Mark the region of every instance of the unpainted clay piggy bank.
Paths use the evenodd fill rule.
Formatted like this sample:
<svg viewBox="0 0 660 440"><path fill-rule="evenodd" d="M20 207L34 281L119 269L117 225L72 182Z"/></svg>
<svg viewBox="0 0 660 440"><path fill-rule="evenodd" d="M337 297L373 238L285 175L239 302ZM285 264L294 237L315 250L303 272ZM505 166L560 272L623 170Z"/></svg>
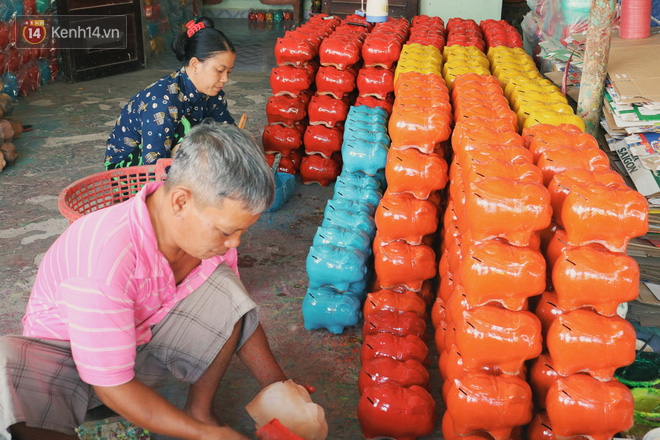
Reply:
<svg viewBox="0 0 660 440"><path fill-rule="evenodd" d="M397 385L387 383L368 387L364 391L358 403L358 417L364 438L371 438L380 436L391 437L401 440L413 440L418 437L430 434L433 430L437 416L435 408L435 402L430 394L422 387L415 385L408 387L401 387Z"/></svg>
<svg viewBox="0 0 660 440"><path fill-rule="evenodd" d="M393 242L381 247L379 251L375 256L375 270L380 280L381 286L385 288L393 287L400 284L406 286L408 290L419 291L424 281L433 278L436 273L435 253L430 247L423 245L414 246L401 242Z"/></svg>
<svg viewBox="0 0 660 440"><path fill-rule="evenodd" d="M558 298L558 307L564 310L573 310L583 307L590 306L603 315L610 316L615 315L618 305L623 302L631 301L638 296L639 274L639 268L637 262L631 257L624 254L618 254L590 246L583 246L574 248L565 248L555 262L552 273L553 284Z"/></svg>
<svg viewBox="0 0 660 440"><path fill-rule="evenodd" d="M368 294L364 306L364 315L366 320L372 313L385 310L400 313L411 312L424 319L426 318L426 304L422 298L416 293L411 291L405 290L402 292L386 289L382 289Z"/></svg>
<svg viewBox="0 0 660 440"><path fill-rule="evenodd" d="M246 406L246 410L256 423L257 429L274 419L279 420L289 431L305 440L326 440L328 433L328 428L323 408L312 402L311 396L303 386L296 384L291 380L276 382L266 387Z"/></svg>
<svg viewBox="0 0 660 440"><path fill-rule="evenodd" d="M400 313L390 310L379 310L371 313L365 320L363 328L363 337L368 335L385 332L400 336L415 335L419 337L423 340L427 340L426 325L426 321L413 312L408 312Z"/></svg>
<svg viewBox="0 0 660 440"><path fill-rule="evenodd" d="M302 126L286 127L278 124L266 126L262 138L263 145L265 153L280 153L284 156L288 156L292 151L296 150L302 146L302 134L300 130Z"/></svg>
<svg viewBox="0 0 660 440"><path fill-rule="evenodd" d="M417 148L422 152L428 154L433 152L438 144L449 139L451 131L452 118L442 111L435 111L432 109L414 106L400 107L395 105L392 112L389 123L389 132L392 139L392 148L403 150L410 148Z"/></svg>
<svg viewBox="0 0 660 440"><path fill-rule="evenodd" d="M537 357L542 351L541 325L537 317L530 312L524 311L515 312L494 306L482 306L465 311L456 322L456 343L466 367L472 369L493 366L499 367L502 372L514 375L519 373L525 361Z"/></svg>
<svg viewBox="0 0 660 440"><path fill-rule="evenodd" d="M366 256L370 255L371 251L371 242L368 235L364 231L354 228L345 228L338 226L328 226L318 228L313 240L313 246L332 245L341 248L356 249Z"/></svg>
<svg viewBox="0 0 660 440"><path fill-rule="evenodd" d="M351 92L355 89L356 81L356 72L352 69L340 70L333 66L324 66L320 67L316 76L316 83L317 93L321 95L326 94L331 95L335 98L339 99Z"/></svg>
<svg viewBox="0 0 660 440"><path fill-rule="evenodd" d="M325 158L319 155L310 155L302 158L300 170L301 177L304 184L318 183L322 186L328 186L330 182L333 182L341 172L341 164L334 158Z"/></svg>
<svg viewBox="0 0 660 440"><path fill-rule="evenodd" d="M365 265L365 258L363 254L356 250L341 248L330 245L323 245L321 246L312 246L309 253L306 261L307 271L310 283L310 287L317 287L325 285L332 285L340 291L344 291L349 290L350 285L364 280L367 274L367 269Z"/></svg>
<svg viewBox="0 0 660 440"><path fill-rule="evenodd" d="M343 140L343 134L342 129L337 127L329 128L323 125L309 125L304 134L304 140L305 150L307 154L319 154L325 157L331 157L333 153L341 151L341 147Z"/></svg>
<svg viewBox="0 0 660 440"><path fill-rule="evenodd" d="M525 247L516 247L494 240L488 240L480 243L468 242L463 241L460 274L461 283L464 287L468 302L472 306L484 305L490 302L496 302L511 310L522 310L526 303L527 298L541 294L545 288L546 269L545 260L539 252Z"/></svg>
<svg viewBox="0 0 660 440"><path fill-rule="evenodd" d="M268 120L268 124L282 124L287 126L291 126L295 123L302 120L307 116L306 103L298 97L280 96L274 96L269 98L266 109Z"/></svg>
<svg viewBox="0 0 660 440"><path fill-rule="evenodd" d="M349 173L362 172L368 175L373 176L380 170L385 168L387 156L389 150L388 145L381 143L373 143L361 138L353 137L349 139L345 138L342 147L342 155L344 170Z"/></svg>
<svg viewBox="0 0 660 440"><path fill-rule="evenodd" d="M550 204L550 198L548 190L543 186L536 183L525 182L496 178L489 178L466 185L465 215L474 240L481 241L499 237L505 238L512 244L518 246L528 246L533 233L547 227L550 223L552 214Z"/></svg>
<svg viewBox="0 0 660 440"><path fill-rule="evenodd" d="M530 370L529 382L532 388L534 396L534 401L537 406L541 408L545 408L545 400L549 389L554 382L560 377L555 370L553 366L552 360L548 354L542 353L538 358L534 360Z"/></svg>
<svg viewBox="0 0 660 440"><path fill-rule="evenodd" d="M367 387L385 383L389 383L404 387L409 387L413 385L419 386L427 388L429 383L429 374L427 368L415 360L398 361L388 358L382 357L370 360L363 364L358 379L358 388L361 395Z"/></svg>
<svg viewBox="0 0 660 440"><path fill-rule="evenodd" d="M633 417L634 401L630 390L616 380L602 382L583 374L574 374L567 377L560 378L549 388L546 400L546 409L555 437L560 438L579 436L586 436L595 440L608 440L612 438L618 433L632 428L634 423Z"/></svg>
<svg viewBox="0 0 660 440"><path fill-rule="evenodd" d="M638 192L626 187L612 188L597 184L575 185L566 197L562 207L561 220L564 226L569 243L573 245L584 245L590 243L598 243L603 245L614 252L625 252L629 240L634 237L640 236L646 233L648 229L648 200Z"/></svg>
<svg viewBox="0 0 660 440"><path fill-rule="evenodd" d="M435 153L425 154L416 149L412 148L401 151L390 149L385 170L389 190L393 193L409 193L420 199L427 199L431 193L443 189L447 183L448 165L444 159Z"/></svg>
<svg viewBox="0 0 660 440"><path fill-rule="evenodd" d="M304 297L302 307L305 329L310 330L314 329L325 328L334 334L341 334L345 327L355 326L358 322L360 317L360 299L350 294L344 294L329 286L308 289L307 293Z"/></svg>
<svg viewBox="0 0 660 440"><path fill-rule="evenodd" d="M624 187L625 183L620 174L612 170L599 171L594 172L583 169L571 169L554 175L548 187L551 197L551 203L553 210L553 219L559 226L564 227L560 217L565 199L568 194L575 185L581 185L593 183L598 183L607 187Z"/></svg>
<svg viewBox="0 0 660 440"><path fill-rule="evenodd" d="M492 376L486 373L472 373L454 381L448 390L446 404L448 413L452 420L455 433L462 436L469 435L481 431L486 431L496 440L504 440L509 438L513 429L517 426L525 425L531 421L532 415L532 394L529 385L519 377L506 375Z"/></svg>
<svg viewBox="0 0 660 440"><path fill-rule="evenodd" d="M402 240L412 245L418 245L422 243L423 237L436 232L438 223L438 210L430 201L420 200L409 194L391 194L388 189L375 213L375 221L382 241L386 243L398 240Z"/></svg>
<svg viewBox="0 0 660 440"><path fill-rule="evenodd" d="M365 67L359 70L356 83L360 95L365 96L374 96L383 99L394 90L394 75L393 70L374 67Z"/></svg>
<svg viewBox="0 0 660 440"><path fill-rule="evenodd" d="M307 110L309 117L310 125L324 124L328 127L335 127L340 122L345 121L348 113L348 105L343 99L337 99L327 95L316 95L312 97Z"/></svg>
<svg viewBox="0 0 660 440"><path fill-rule="evenodd" d="M273 91L273 95L283 95L298 96L301 92L310 88L313 80L308 70L289 65L279 66L272 69L270 79L270 84Z"/></svg>
<svg viewBox="0 0 660 440"><path fill-rule="evenodd" d="M349 229L358 229L364 232L372 239L375 234L376 226L373 218L363 213L350 211L329 209L325 212L322 226L337 226Z"/></svg>
<svg viewBox="0 0 660 440"><path fill-rule="evenodd" d="M409 335L401 337L387 332L382 332L364 337L360 356L360 360L363 365L369 360L381 357L386 357L400 361L405 361L411 359L428 366L428 348L424 341L419 337L414 335Z"/></svg>
<svg viewBox="0 0 660 440"><path fill-rule="evenodd" d="M559 375L566 376L580 372L586 372L598 380L609 381L613 376L614 372L617 368L631 364L635 358L636 333L632 325L624 319L618 317L606 317L587 310L576 310L561 314L550 326L547 336L546 344L555 369Z"/></svg>
<svg viewBox="0 0 660 440"><path fill-rule="evenodd" d="M333 198L338 199L345 199L360 202L374 207L374 212L382 197L382 193L372 188L365 188L358 186L349 184L335 188Z"/></svg>

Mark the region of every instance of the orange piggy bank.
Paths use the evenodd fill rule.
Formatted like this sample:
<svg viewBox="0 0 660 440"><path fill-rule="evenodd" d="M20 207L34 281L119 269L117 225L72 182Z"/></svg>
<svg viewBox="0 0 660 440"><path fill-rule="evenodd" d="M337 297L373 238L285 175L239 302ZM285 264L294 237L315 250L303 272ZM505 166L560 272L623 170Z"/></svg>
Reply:
<svg viewBox="0 0 660 440"><path fill-rule="evenodd" d="M511 310L522 310L528 298L542 293L545 288L546 268L545 260L539 252L525 247L517 247L494 240L489 240L478 243L463 240L462 255L460 270L460 276L461 282L464 287L468 302L472 306L478 306L492 302L496 302Z"/></svg>
<svg viewBox="0 0 660 440"><path fill-rule="evenodd" d="M466 186L465 214L474 240L481 241L499 237L505 238L512 244L518 246L528 246L532 234L547 227L550 223L552 214L550 206L550 198L548 190L543 186L536 183L522 182L507 179L493 178L488 178L480 181L471 183Z"/></svg>
<svg viewBox="0 0 660 440"><path fill-rule="evenodd" d="M568 377L559 378L549 389L546 399L546 411L551 424L554 435L558 438L580 436L587 436L594 440L608 440L618 433L632 428L634 423L633 417L634 401L629 389L616 380L605 382L598 381L587 375L581 374L575 374Z"/></svg>
<svg viewBox="0 0 660 440"><path fill-rule="evenodd" d="M530 373L529 382L533 391L534 401L537 406L541 408L545 408L545 401L548 390L551 386L559 377L553 366L551 358L548 354L543 353L534 361L530 369Z"/></svg>
<svg viewBox="0 0 660 440"><path fill-rule="evenodd" d="M565 147L547 149L541 154L535 164L542 170L544 178L544 185L548 186L555 175L564 171L577 168L592 171L605 171L610 169L609 160L606 154L601 149L593 149L581 150Z"/></svg>
<svg viewBox="0 0 660 440"><path fill-rule="evenodd" d="M552 280L558 299L558 307L567 311L589 306L593 307L598 313L608 316L615 316L618 305L623 302L631 301L638 296L639 274L639 268L637 262L631 257L624 254L618 254L591 246L584 246L572 248L565 248L555 263L552 272Z"/></svg>
<svg viewBox="0 0 660 440"><path fill-rule="evenodd" d="M410 193L419 199L427 199L431 193L443 189L447 183L448 165L442 157L434 153L426 154L412 148L401 151L390 149L385 169L385 173L388 184L388 190L394 193Z"/></svg>
<svg viewBox="0 0 660 440"><path fill-rule="evenodd" d="M505 375L493 376L486 373L472 373L454 381L449 388L446 401L447 411L452 420L455 433L462 436L484 431L491 435L495 440L505 440L509 438L514 428L529 423L532 417L532 394L529 385L518 377Z"/></svg>
<svg viewBox="0 0 660 440"><path fill-rule="evenodd" d="M365 319L375 312L386 310L398 313L412 312L421 318L426 318L426 304L423 299L419 297L417 293L405 290L401 292L397 292L393 290L382 289L378 291L369 293L365 302L363 311Z"/></svg>
<svg viewBox="0 0 660 440"><path fill-rule="evenodd" d="M627 187L607 187L597 184L574 186L566 197L561 212L561 221L565 228L569 242L574 245L582 245L590 243L600 243L615 252L625 252L629 239L645 234L648 229L648 201L639 193Z"/></svg>
<svg viewBox="0 0 660 440"><path fill-rule="evenodd" d="M379 251L375 256L375 271L383 288L389 288L398 285L406 286L407 290L418 291L422 288L423 282L434 277L436 273L435 253L429 246L421 245L415 246L400 242L394 242L381 246Z"/></svg>
<svg viewBox="0 0 660 440"><path fill-rule="evenodd" d="M456 344L461 354L465 366L470 369L481 368L495 366L505 373L514 375L520 372L526 360L536 358L542 351L541 326L539 319L532 312L522 311L516 312L493 306L483 306L464 311L456 323Z"/></svg>
<svg viewBox="0 0 660 440"><path fill-rule="evenodd" d="M385 243L402 240L412 245L420 245L425 236L436 232L438 224L438 211L434 204L428 201L418 199L410 194L392 194L388 188L377 209L374 217L381 240Z"/></svg>
<svg viewBox="0 0 660 440"><path fill-rule="evenodd" d="M550 326L547 336L546 344L555 369L560 376L567 376L580 372L586 372L598 380L607 381L612 379L614 372L617 368L631 364L635 358L636 333L632 325L624 319L618 317L606 317L587 310L576 310L561 314Z"/></svg>

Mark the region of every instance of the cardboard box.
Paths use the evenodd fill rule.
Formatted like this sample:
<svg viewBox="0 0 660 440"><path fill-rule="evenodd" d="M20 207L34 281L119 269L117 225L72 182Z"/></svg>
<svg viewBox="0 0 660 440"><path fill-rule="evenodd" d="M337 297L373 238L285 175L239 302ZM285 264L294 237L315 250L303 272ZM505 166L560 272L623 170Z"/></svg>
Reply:
<svg viewBox="0 0 660 440"><path fill-rule="evenodd" d="M655 101L660 103L660 55L660 33L653 33L649 38L641 39L622 39L615 32L612 38L608 66L608 74L613 86L621 97L621 101L629 104L650 102Z"/></svg>

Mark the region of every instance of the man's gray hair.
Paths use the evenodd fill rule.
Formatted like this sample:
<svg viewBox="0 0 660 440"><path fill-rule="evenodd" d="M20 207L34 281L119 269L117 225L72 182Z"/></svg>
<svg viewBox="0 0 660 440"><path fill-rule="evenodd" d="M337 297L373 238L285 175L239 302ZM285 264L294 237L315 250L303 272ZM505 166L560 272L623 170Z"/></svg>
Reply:
<svg viewBox="0 0 660 440"><path fill-rule="evenodd" d="M273 173L265 158L264 153L250 134L244 130L230 124L222 124L206 118L202 123L194 127L184 138L180 148L174 157L165 183L168 190L177 185L186 185L203 204L218 204L225 198L243 202L246 210L254 214L258 214L269 208L273 202L275 189Z"/></svg>

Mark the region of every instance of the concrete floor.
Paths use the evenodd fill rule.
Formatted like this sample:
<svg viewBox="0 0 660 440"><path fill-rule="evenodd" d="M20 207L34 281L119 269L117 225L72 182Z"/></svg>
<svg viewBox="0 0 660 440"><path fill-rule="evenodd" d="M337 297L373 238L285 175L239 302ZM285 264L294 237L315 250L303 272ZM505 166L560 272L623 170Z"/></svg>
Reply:
<svg viewBox="0 0 660 440"><path fill-rule="evenodd" d="M17 164L0 173L0 274L0 334L20 334L21 321L40 260L50 245L69 223L58 212L57 196L64 187L75 180L103 170L104 145L113 124L122 107L134 93L180 66L171 53L150 61L148 69L82 83L70 84L59 82L47 85L29 97L19 99L15 115L36 128L16 141L20 156ZM358 398L357 381L362 328L351 328L338 337L323 331L306 331L303 327L301 304L307 285L305 259L314 234L321 222L326 200L332 196L333 187L305 186L299 183L293 197L281 211L264 215L246 234L239 250L239 266L243 282L260 307L259 313L276 355L285 372L293 379L316 387L315 401L324 407L329 425L329 439L361 439L356 412ZM265 104L271 93L268 78L274 64L273 47L276 38L285 32L284 26L279 24L269 28L250 25L246 20L217 20L217 24L233 41L238 50L237 63L226 90L230 110L235 117L248 113L247 129L259 139L266 121ZM260 389L239 361L234 361L223 381L216 405L219 413L229 425L246 434L253 433L253 423L243 408ZM171 381L160 390L176 405L182 405L185 399L185 388ZM437 357L432 347L431 368L433 395L441 403ZM440 438L440 418L433 435L427 438Z"/></svg>

